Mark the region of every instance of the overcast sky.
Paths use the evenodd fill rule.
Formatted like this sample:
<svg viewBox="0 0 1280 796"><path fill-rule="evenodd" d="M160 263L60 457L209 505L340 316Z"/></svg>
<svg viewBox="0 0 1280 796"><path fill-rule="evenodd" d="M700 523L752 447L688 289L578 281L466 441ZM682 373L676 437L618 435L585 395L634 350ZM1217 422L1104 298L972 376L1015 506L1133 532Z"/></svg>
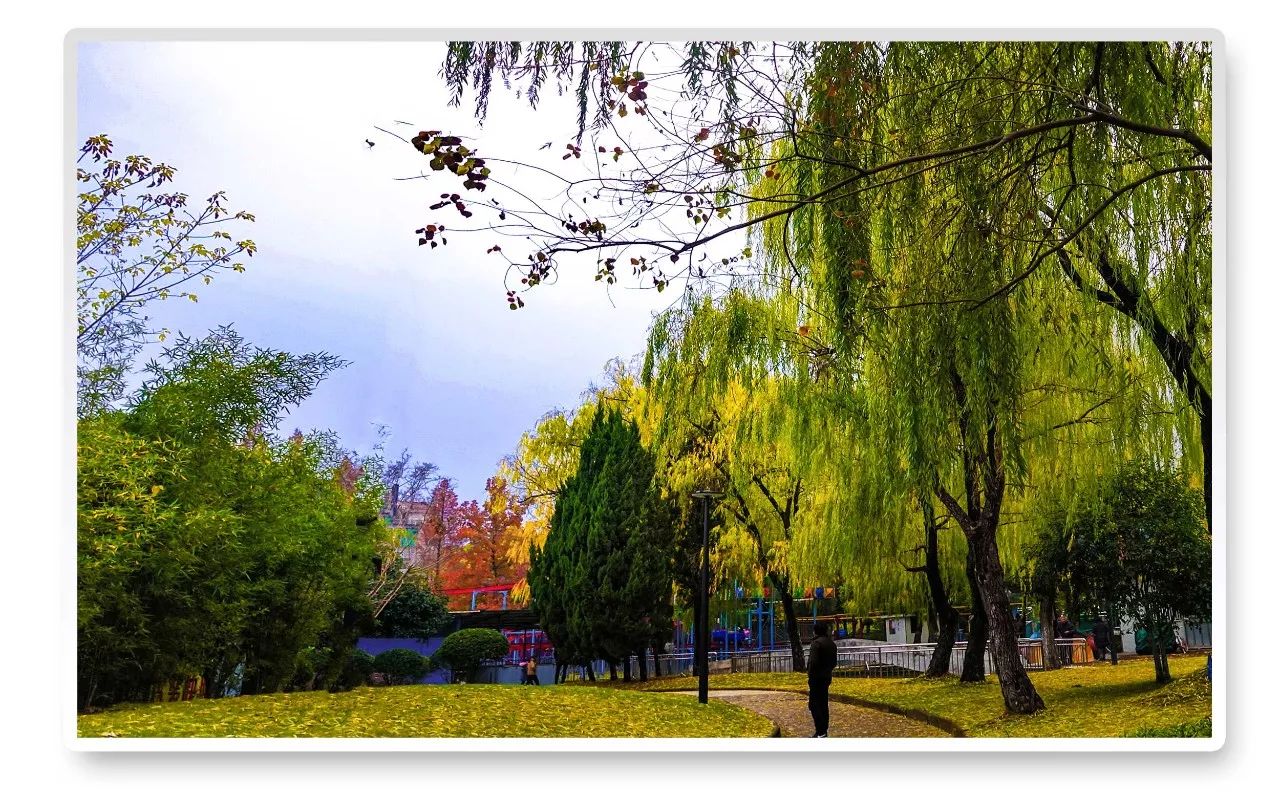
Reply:
<svg viewBox="0 0 1280 796"><path fill-rule="evenodd" d="M102 132L113 138L116 155L143 153L178 169L175 186L195 199L225 189L231 207L257 214L245 233L260 245L245 274L228 274L201 290L198 303L172 300L149 310L154 322L192 336L229 322L253 344L295 352L326 350L351 361L286 420L285 428L330 428L340 434L346 446L368 452L380 423L390 427L389 453L406 448L456 480L460 496L479 497L498 460L551 408L572 407L610 358L642 352L652 313L671 304L672 292L615 288L609 295L592 278L594 261L570 263L559 284L535 291L524 310L511 313L503 300L502 269L478 238L455 238L446 249L419 249L413 230L429 220L427 205L450 185L394 179L417 174L423 165L417 152L373 130L403 119L414 124L399 130L438 129L476 134L480 154L528 157L553 169L574 131L575 114L550 90L538 112L496 89L490 119L480 131L467 108L449 109L438 75L443 45L428 43L239 42L143 43L109 42L79 47L76 127L80 139Z"/></svg>

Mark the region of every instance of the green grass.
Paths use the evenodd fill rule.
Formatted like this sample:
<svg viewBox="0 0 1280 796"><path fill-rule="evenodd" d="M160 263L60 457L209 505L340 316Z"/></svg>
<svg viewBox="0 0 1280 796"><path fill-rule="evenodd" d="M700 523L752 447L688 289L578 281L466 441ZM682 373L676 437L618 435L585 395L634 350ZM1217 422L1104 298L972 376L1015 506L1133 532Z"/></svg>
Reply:
<svg viewBox="0 0 1280 796"><path fill-rule="evenodd" d="M1046 672L1030 672L1030 676L1047 709L1033 716L1006 716L998 684L993 676L982 684L961 684L955 676L941 680L860 678L834 678L831 690L833 697L930 721L956 734L972 737L1099 737L1192 735L1209 736L1211 703L1204 656L1173 656L1168 659L1174 682L1162 686L1155 683L1151 658L1126 659L1114 667L1107 663L1086 665ZM738 674L711 676L712 689L762 689L807 692L805 674ZM696 680L682 677L613 686L631 690L659 691L689 689Z"/></svg>
<svg viewBox="0 0 1280 796"><path fill-rule="evenodd" d="M604 689L486 685L360 688L346 693L308 692L156 704L124 705L78 718L78 734L82 737L530 737L768 737L773 731L773 723L757 714L716 700L704 706L685 696Z"/></svg>

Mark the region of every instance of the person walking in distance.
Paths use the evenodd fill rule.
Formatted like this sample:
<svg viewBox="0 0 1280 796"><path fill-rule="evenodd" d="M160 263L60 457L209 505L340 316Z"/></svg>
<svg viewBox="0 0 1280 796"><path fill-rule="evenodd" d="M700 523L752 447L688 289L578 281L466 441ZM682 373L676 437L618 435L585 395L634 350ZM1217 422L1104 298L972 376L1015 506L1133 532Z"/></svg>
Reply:
<svg viewBox="0 0 1280 796"><path fill-rule="evenodd" d="M828 737L829 713L829 690L837 658L837 649L835 643L829 638L829 625L824 621L820 620L814 623L814 639L811 645L808 667L809 707L815 726L814 737Z"/></svg>
<svg viewBox="0 0 1280 796"><path fill-rule="evenodd" d="M531 655L524 665L525 684L539 686L540 683L537 672L537 662L536 657Z"/></svg>

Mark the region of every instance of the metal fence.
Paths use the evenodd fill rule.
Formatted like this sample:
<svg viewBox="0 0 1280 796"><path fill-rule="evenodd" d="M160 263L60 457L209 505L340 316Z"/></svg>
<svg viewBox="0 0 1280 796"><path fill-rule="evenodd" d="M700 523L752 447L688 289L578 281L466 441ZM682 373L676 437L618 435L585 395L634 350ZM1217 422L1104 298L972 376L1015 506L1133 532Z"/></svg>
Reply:
<svg viewBox="0 0 1280 796"><path fill-rule="evenodd" d="M840 642L837 648L837 665L833 675L839 677L879 677L898 678L913 677L926 671L933 655L934 644L880 644L860 642ZM789 646L769 650L749 651L717 651L708 653L710 673L789 673L794 671L793 658ZM691 676L697 672L693 653L676 653L658 656L647 658L650 677ZM1059 661L1068 665L1085 664L1093 659L1085 638L1054 640ZM1044 669L1041 640L1020 639L1018 643L1019 654L1025 669L1036 670ZM519 682L518 667L483 667L480 682ZM947 670L953 674L961 674L968 642L955 642ZM587 680L587 667L571 666L565 681ZM597 679L608 679L608 663L596 661L589 667ZM995 674L994 660L989 646L984 655L984 674ZM539 674L544 684L551 682L555 667L540 668ZM632 675L638 677L638 661L634 655L630 661Z"/></svg>
<svg viewBox="0 0 1280 796"><path fill-rule="evenodd" d="M870 644L838 646L835 676L848 677L911 677L926 671L934 653L934 643L919 644ZM711 653L708 669L712 673L787 673L795 671L790 648L756 652ZM1069 665L1085 663L1092 659L1086 640L1080 638L1054 640L1059 660ZM659 656L660 675L692 675L695 670L693 654ZM1025 668L1033 670L1044 669L1041 641L1024 639L1019 641L1019 653ZM948 669L954 675L962 671L968 643L958 641L953 647ZM984 673L991 674L995 672L994 660L989 647L984 653Z"/></svg>

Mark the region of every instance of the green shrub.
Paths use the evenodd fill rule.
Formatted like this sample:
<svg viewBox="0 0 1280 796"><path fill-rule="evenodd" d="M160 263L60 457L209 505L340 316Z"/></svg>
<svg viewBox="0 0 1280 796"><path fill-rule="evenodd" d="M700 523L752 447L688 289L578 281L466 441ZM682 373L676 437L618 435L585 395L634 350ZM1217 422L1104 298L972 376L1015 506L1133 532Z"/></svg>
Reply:
<svg viewBox="0 0 1280 796"><path fill-rule="evenodd" d="M484 661L504 658L508 651L508 641L498 630L474 628L455 632L445 639L438 651L438 658L452 669L456 675L460 675L467 682L473 681L477 670Z"/></svg>
<svg viewBox="0 0 1280 796"><path fill-rule="evenodd" d="M445 600L427 589L411 584L406 584L382 611L376 621L376 634L381 637L426 639L441 631L449 624L450 618Z"/></svg>
<svg viewBox="0 0 1280 796"><path fill-rule="evenodd" d="M1132 737L1162 738L1166 737L1179 738L1202 737L1212 737L1211 717L1205 717L1200 719L1171 726L1158 728L1144 727L1134 732Z"/></svg>
<svg viewBox="0 0 1280 796"><path fill-rule="evenodd" d="M373 670L382 675L386 684L395 685L403 685L416 683L432 669L429 659L409 649L397 648L381 653L373 658Z"/></svg>

